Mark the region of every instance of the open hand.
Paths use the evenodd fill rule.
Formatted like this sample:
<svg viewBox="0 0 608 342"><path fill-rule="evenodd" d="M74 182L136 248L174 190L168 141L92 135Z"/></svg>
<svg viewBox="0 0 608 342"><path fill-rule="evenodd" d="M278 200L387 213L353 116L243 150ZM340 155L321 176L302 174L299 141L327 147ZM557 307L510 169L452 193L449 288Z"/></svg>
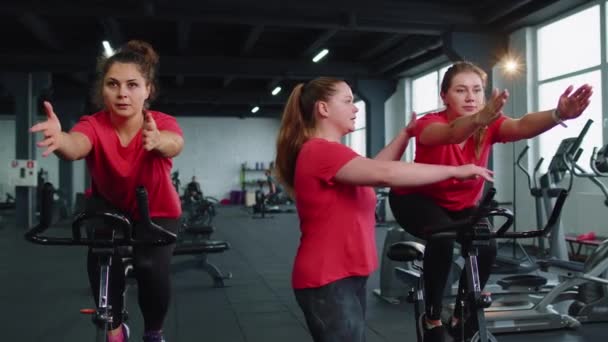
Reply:
<svg viewBox="0 0 608 342"><path fill-rule="evenodd" d="M145 119L142 134L142 140L143 146L146 151L150 151L155 149L159 146L160 142L160 133L153 118L151 113L147 112L145 115Z"/></svg>
<svg viewBox="0 0 608 342"><path fill-rule="evenodd" d="M36 124L30 128L30 132L34 133L37 132L42 132L44 136L44 140L38 142L36 145L42 148L46 147L46 150L42 153L42 157L46 157L61 146L61 138L62 134L60 121L54 112L51 103L47 101L44 101L44 108L47 116L47 120Z"/></svg>
<svg viewBox="0 0 608 342"><path fill-rule="evenodd" d="M488 125L498 118L503 114L502 110L509 96L507 89L500 91L495 88L492 93L490 98L482 110L476 114L476 121L479 125L484 126Z"/></svg>
<svg viewBox="0 0 608 342"><path fill-rule="evenodd" d="M488 181L493 182L493 171L487 169L483 167L478 166L474 164L469 164L456 167L456 174L454 177L460 180L472 179L476 178L481 177Z"/></svg>
<svg viewBox="0 0 608 342"><path fill-rule="evenodd" d="M591 85L585 84L572 93L573 87L571 84L559 98L557 107L560 119L565 120L573 119L579 117L590 104L590 98L593 92Z"/></svg>
<svg viewBox="0 0 608 342"><path fill-rule="evenodd" d="M408 123L405 129L405 131L409 138L415 136L415 131L417 123L417 116L415 112L412 112L410 121Z"/></svg>

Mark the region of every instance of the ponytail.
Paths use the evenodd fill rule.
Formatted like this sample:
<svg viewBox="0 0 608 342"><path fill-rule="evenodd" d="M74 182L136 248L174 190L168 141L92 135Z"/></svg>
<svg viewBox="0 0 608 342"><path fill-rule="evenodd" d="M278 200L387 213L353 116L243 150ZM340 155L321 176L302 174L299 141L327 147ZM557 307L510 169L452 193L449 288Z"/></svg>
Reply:
<svg viewBox="0 0 608 342"><path fill-rule="evenodd" d="M292 197L294 194L294 183L296 162L303 144L315 134L317 119L316 121L315 106L318 101L326 101L336 93L336 84L345 81L328 77L320 77L303 84L298 84L293 90L289 97L284 109L277 139L276 156L276 174L277 178L283 185Z"/></svg>
<svg viewBox="0 0 608 342"><path fill-rule="evenodd" d="M311 137L314 126L305 122L302 111L300 107L300 101L304 84L298 84L291 93L285 106L277 139L276 152L276 170L277 178L285 187L288 193L293 196L295 168L296 161L300 150L305 141Z"/></svg>

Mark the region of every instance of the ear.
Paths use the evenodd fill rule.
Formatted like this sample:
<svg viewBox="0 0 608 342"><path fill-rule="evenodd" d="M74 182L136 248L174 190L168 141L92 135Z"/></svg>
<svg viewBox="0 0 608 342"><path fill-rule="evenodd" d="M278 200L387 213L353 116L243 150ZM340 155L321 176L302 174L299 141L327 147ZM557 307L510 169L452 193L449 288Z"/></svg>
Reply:
<svg viewBox="0 0 608 342"><path fill-rule="evenodd" d="M321 117L328 117L329 115L329 110L327 102L323 101L317 101L315 105L317 110L317 111Z"/></svg>
<svg viewBox="0 0 608 342"><path fill-rule="evenodd" d="M446 95L443 91L442 93L441 91L440 96L445 107L446 105L447 107L446 99Z"/></svg>
<svg viewBox="0 0 608 342"><path fill-rule="evenodd" d="M146 94L145 98L146 100L149 99L151 92L151 87L152 87L150 83L146 84Z"/></svg>

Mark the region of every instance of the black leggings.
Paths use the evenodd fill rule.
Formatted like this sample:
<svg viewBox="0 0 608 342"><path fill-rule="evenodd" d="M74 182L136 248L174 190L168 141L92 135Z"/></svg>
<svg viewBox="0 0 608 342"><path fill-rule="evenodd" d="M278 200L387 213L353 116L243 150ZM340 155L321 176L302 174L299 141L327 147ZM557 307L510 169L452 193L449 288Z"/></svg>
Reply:
<svg viewBox="0 0 608 342"><path fill-rule="evenodd" d="M396 221L409 233L419 238L423 238L422 233L424 227L445 225L470 216L475 208L469 208L458 211L449 211L436 204L432 199L418 194L398 195L391 192L389 196L389 202ZM434 320L440 320L443 295L453 259L454 240L441 239L427 242L423 261L426 314L427 319ZM478 247L478 268L482 289L489 278L492 266L495 261L497 252L495 240L491 240L489 245ZM456 301L457 306L454 313L457 318L460 314L460 295L466 287L466 273L462 272L459 283L459 289Z"/></svg>
<svg viewBox="0 0 608 342"><path fill-rule="evenodd" d="M133 260L134 272L138 287L138 300L144 321L144 331L152 331L161 330L169 307L171 289L170 284L170 263L175 244L164 246L146 246L133 248ZM125 289L125 266L121 257L113 257L111 261L110 276L108 287L110 300L108 304L112 306L113 322L110 328L115 329L122 323L123 302L122 295ZM89 248L87 262L87 269L91 290L96 303L98 306L100 269L99 264L99 259ZM114 210L110 204L99 198L87 199L86 210ZM176 233L180 225L179 219L155 218L153 222L170 231ZM158 236L153 232L146 232L138 230L140 226L136 223L134 229L134 233L137 238L144 238Z"/></svg>

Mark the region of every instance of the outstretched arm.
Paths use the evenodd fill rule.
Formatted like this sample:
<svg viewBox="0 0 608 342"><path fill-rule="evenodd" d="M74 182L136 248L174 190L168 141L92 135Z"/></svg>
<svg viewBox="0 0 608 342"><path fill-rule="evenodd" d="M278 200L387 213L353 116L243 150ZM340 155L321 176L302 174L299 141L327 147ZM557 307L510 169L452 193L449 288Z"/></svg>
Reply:
<svg viewBox="0 0 608 342"><path fill-rule="evenodd" d="M499 136L502 141L515 141L532 138L556 126L562 120L571 120L579 117L589 105L592 92L592 86L585 84L572 93L573 86L569 86L560 97L556 109L538 112L529 113L518 119L507 119L501 125L499 131Z"/></svg>
<svg viewBox="0 0 608 342"><path fill-rule="evenodd" d="M499 92L496 88L492 94L491 98L483 109L472 115L463 116L449 123L433 123L424 128L418 137L420 143L431 146L436 145L458 144L463 142L467 139L480 128L488 125L501 116L503 108L509 95L506 90Z"/></svg>
<svg viewBox="0 0 608 342"><path fill-rule="evenodd" d="M172 131L158 130L155 121L150 113L146 113L146 116L142 135L144 149L148 151L154 150L164 157L171 158L177 156L182 151L184 142L183 138L178 134Z"/></svg>
<svg viewBox="0 0 608 342"><path fill-rule="evenodd" d="M44 140L37 143L37 146L46 149L41 156L45 157L54 152L58 157L67 160L77 160L85 157L92 150L92 145L88 138L83 134L78 132L69 132L71 133L62 132L60 122L50 102L45 101L44 106L47 116L47 120L34 125L30 129L31 133L40 132L44 135Z"/></svg>
<svg viewBox="0 0 608 342"><path fill-rule="evenodd" d="M452 178L465 179L477 177L482 177L489 181L493 181L492 176L492 171L486 169L472 164L459 166L454 166L436 165L413 163L406 163L398 161L378 161L361 157L357 157L344 165L336 174L335 179L340 182L349 184L388 187L405 187L426 185Z"/></svg>
<svg viewBox="0 0 608 342"><path fill-rule="evenodd" d="M410 138L414 136L415 132L414 132L416 125L416 113L412 113L411 118L407 126L402 130L399 133L394 139L377 154L374 159L377 160L391 161L400 160L404 152L408 145Z"/></svg>

